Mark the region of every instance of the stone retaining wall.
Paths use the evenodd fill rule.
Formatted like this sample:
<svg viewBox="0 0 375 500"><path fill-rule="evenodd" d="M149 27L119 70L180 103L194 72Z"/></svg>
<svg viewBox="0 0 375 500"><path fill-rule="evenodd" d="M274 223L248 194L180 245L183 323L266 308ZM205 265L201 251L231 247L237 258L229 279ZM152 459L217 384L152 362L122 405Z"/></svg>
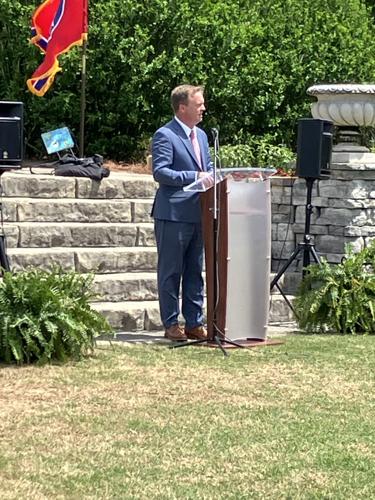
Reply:
<svg viewBox="0 0 375 500"><path fill-rule="evenodd" d="M5 197L3 214L6 226L8 248L12 249L74 246L81 247L111 247L120 245L152 247L154 243L152 223L149 214L156 186L151 176L145 176L131 175L125 176L114 174L100 184L86 179L62 178L44 175L37 176L21 175L3 176L2 184ZM352 243L357 251L367 245L375 236L375 154L359 152L334 152L332 160L330 179L314 182L312 199L313 209L310 232L319 254L325 256L329 262L340 262L345 252L345 244ZM276 269L289 258L299 242L303 240L305 222L306 184L304 179L279 178L273 177L271 181L272 195L272 270ZM297 262L288 270L301 269Z"/></svg>
<svg viewBox="0 0 375 500"><path fill-rule="evenodd" d="M332 155L331 174L330 178L326 180L318 180L314 182L312 198L313 211L311 219L310 235L318 253L332 263L340 262L345 252L345 245L351 243L357 251L368 245L371 240L375 239L375 154L359 152L358 153L336 152ZM272 194L272 266L274 270L289 258L298 243L303 241L305 226L306 196L306 183L304 179L276 178L271 178Z"/></svg>

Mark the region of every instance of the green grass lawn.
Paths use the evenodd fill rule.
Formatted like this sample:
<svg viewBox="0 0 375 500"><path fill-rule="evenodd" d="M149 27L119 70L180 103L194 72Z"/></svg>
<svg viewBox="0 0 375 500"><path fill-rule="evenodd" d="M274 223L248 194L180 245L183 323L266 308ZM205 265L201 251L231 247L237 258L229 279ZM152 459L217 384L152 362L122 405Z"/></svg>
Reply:
<svg viewBox="0 0 375 500"><path fill-rule="evenodd" d="M195 347L173 350L160 346L145 345L98 348L93 357L77 363L39 367L0 367L0 499L272 499L372 499L375 494L375 337L308 336L296 335L287 337L283 345L231 351L229 358L224 358L219 350Z"/></svg>

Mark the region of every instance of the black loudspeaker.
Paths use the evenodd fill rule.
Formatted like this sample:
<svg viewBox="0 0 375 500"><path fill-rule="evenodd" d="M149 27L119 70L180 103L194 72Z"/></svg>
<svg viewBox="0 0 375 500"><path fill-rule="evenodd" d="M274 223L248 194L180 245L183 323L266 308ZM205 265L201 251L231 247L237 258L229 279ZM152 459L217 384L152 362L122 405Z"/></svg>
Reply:
<svg viewBox="0 0 375 500"><path fill-rule="evenodd" d="M324 179L330 177L330 167L332 151L333 135L333 123L325 120L305 118L298 121L297 157L296 173L298 177L317 179Z"/></svg>
<svg viewBox="0 0 375 500"><path fill-rule="evenodd" d="M0 101L0 168L2 165L11 166L20 166L23 159L23 102L16 102Z"/></svg>

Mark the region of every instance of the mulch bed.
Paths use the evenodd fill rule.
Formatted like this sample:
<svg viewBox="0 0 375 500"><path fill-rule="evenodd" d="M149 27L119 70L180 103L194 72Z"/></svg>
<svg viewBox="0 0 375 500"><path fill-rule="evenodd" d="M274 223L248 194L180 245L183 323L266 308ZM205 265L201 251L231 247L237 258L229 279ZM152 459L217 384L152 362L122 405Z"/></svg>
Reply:
<svg viewBox="0 0 375 500"><path fill-rule="evenodd" d="M127 172L139 174L150 174L152 173L148 165L144 163L137 163L117 162L110 160L106 160L103 165L110 170L116 172Z"/></svg>
<svg viewBox="0 0 375 500"><path fill-rule="evenodd" d="M104 161L104 166L108 168L112 171L121 171L140 174L152 174L150 167L145 163L137 163L117 162L110 160ZM287 172L279 168L276 173L275 176L289 177L293 177L295 175L294 171Z"/></svg>

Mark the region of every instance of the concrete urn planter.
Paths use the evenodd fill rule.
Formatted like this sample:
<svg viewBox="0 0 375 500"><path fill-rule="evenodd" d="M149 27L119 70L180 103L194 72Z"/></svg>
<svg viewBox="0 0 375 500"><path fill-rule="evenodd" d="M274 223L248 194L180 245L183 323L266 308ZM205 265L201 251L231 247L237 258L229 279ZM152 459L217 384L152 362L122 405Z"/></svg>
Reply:
<svg viewBox="0 0 375 500"><path fill-rule="evenodd" d="M324 84L311 86L307 90L307 94L316 97L317 101L311 104L312 117L332 121L339 129L339 144L334 148L335 150L350 149L369 151L366 147L360 146L360 138L358 127L371 127L375 126L375 85L353 84Z"/></svg>
<svg viewBox="0 0 375 500"><path fill-rule="evenodd" d="M307 89L307 94L317 98L317 102L312 103L311 110L313 117L332 121L337 126L375 126L375 85L345 84L328 84L326 85L316 85L312 86Z"/></svg>

